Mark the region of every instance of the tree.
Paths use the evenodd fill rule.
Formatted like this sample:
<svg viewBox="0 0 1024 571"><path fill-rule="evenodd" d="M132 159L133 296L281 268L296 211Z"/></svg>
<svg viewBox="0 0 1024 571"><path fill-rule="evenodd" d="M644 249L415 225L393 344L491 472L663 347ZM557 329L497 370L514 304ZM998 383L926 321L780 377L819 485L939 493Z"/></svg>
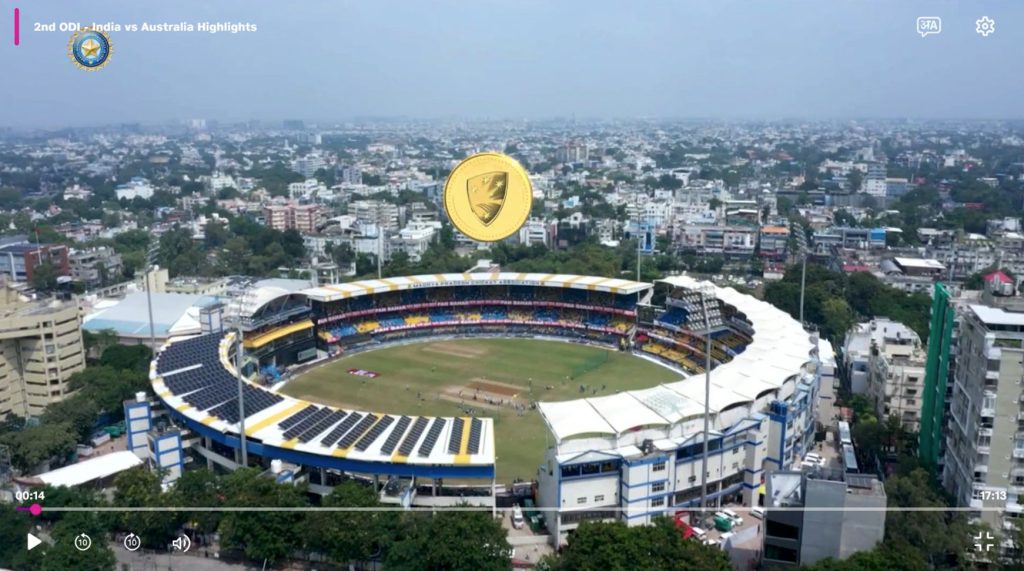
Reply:
<svg viewBox="0 0 1024 571"><path fill-rule="evenodd" d="M368 560L378 549L383 549L395 526L395 519L392 512L376 511L343 512L324 511L311 514L308 521L309 531L307 535L310 549L321 552L339 565ZM379 506L378 496L370 487L352 480L344 480L323 500L323 507L343 507L374 508Z"/></svg>
<svg viewBox="0 0 1024 571"><path fill-rule="evenodd" d="M859 226L856 218L845 209L837 209L834 213L833 217L834 224L838 226L851 227Z"/></svg>
<svg viewBox="0 0 1024 571"><path fill-rule="evenodd" d="M501 524L487 513L474 511L470 512L441 511L435 514L407 513L398 532L398 537L387 552L384 568L399 571L430 571L438 569L477 571L507 571L510 567L510 547Z"/></svg>
<svg viewBox="0 0 1024 571"><path fill-rule="evenodd" d="M111 329L105 329L95 332L86 329L82 329L83 343L87 352L91 356L101 355L106 348L115 344L118 342L118 336L115 330Z"/></svg>
<svg viewBox="0 0 1024 571"><path fill-rule="evenodd" d="M25 514L16 512L14 505L0 505L0 568L32 571L38 568L40 563L38 554L31 554L25 550L25 538L30 529L29 517Z"/></svg>
<svg viewBox="0 0 1024 571"><path fill-rule="evenodd" d="M229 233L225 225L211 220L204 226L204 242L207 249L214 249L223 246L229 238Z"/></svg>
<svg viewBox="0 0 1024 571"><path fill-rule="evenodd" d="M855 193L860 191L863 179L863 173L858 169L852 169L849 173L846 178L849 185L850 190Z"/></svg>
<svg viewBox="0 0 1024 571"><path fill-rule="evenodd" d="M222 545L228 548L241 549L247 557L270 564L284 559L294 551L304 546L303 525L303 513L282 509L281 511L255 513L247 512L230 512L223 514L219 529ZM278 484L275 480L262 476L258 470L244 467L224 477L223 482L227 507L302 507L307 504L304 489L288 484Z"/></svg>
<svg viewBox="0 0 1024 571"><path fill-rule="evenodd" d="M0 210L16 210L22 207L23 203L23 198L21 192L14 188L4 187L6 188L0 188Z"/></svg>
<svg viewBox="0 0 1024 571"><path fill-rule="evenodd" d="M115 489L113 501L114 506L129 508L144 507L170 507L169 497L162 494L160 476L144 467L139 467L119 473L114 480ZM127 510L118 513L120 529L133 533L140 537L144 546L152 548L161 548L166 546L175 538L182 523L181 513L158 511L143 511Z"/></svg>
<svg viewBox="0 0 1024 571"><path fill-rule="evenodd" d="M80 392L73 397L87 399L95 403L101 413L106 413L118 416L123 414L123 401L132 398L136 392L146 390L149 384L147 374L133 370L120 370L107 366L93 366L72 375L69 379L69 385L72 390Z"/></svg>
<svg viewBox="0 0 1024 571"><path fill-rule="evenodd" d="M252 252L246 239L240 236L232 238L226 242L225 246L221 252L220 259L221 264L225 271L231 273L244 273L245 269L252 254Z"/></svg>
<svg viewBox="0 0 1024 571"><path fill-rule="evenodd" d="M853 313L845 299L841 298L828 298L822 305L821 310L824 328L831 332L842 335L850 329L854 322Z"/></svg>
<svg viewBox="0 0 1024 571"><path fill-rule="evenodd" d="M71 512L55 525L51 534L53 545L46 548L40 571L65 571L70 569L103 571L115 569L116 563L115 556L109 545L109 535L100 514L93 512ZM91 538L92 544L88 550L80 551L74 547L74 541L77 536L84 533Z"/></svg>
<svg viewBox="0 0 1024 571"><path fill-rule="evenodd" d="M969 561L971 550L971 535L977 532L968 522L965 513L949 511L907 511L889 509L886 514L885 542L891 544L912 546L920 553L931 569L962 569ZM925 469L919 468L909 474L892 476L886 481L885 488L889 507L942 508L950 506L941 493L935 490L933 479Z"/></svg>
<svg viewBox="0 0 1024 571"><path fill-rule="evenodd" d="M873 550L857 552L847 559L839 560L828 558L817 562L811 565L800 568L806 571L927 571L931 569L918 550L909 545L893 542L882 544Z"/></svg>
<svg viewBox="0 0 1024 571"><path fill-rule="evenodd" d="M75 395L62 401L51 404L46 408L42 418L43 422L51 424L67 423L75 437L77 442L85 442L92 436L99 410L92 400Z"/></svg>
<svg viewBox="0 0 1024 571"><path fill-rule="evenodd" d="M6 444L10 447L12 464L17 468L23 471L29 471L45 461L55 458L65 458L75 450L77 443L77 435L73 426L66 422L58 423L43 423L33 426L28 426L17 432L0 435L0 443Z"/></svg>
<svg viewBox="0 0 1024 571"><path fill-rule="evenodd" d="M59 275L56 267L48 261L45 261L41 264L35 265L32 269L32 274L31 283L33 288L40 291L50 291L56 288Z"/></svg>
<svg viewBox="0 0 1024 571"><path fill-rule="evenodd" d="M559 557L547 559L553 571L571 571L589 569L626 570L641 569L655 571L728 571L731 567L728 556L722 550L701 544L697 541L684 538L672 520L659 517L652 525L631 527L622 522L583 522L569 539L568 544Z"/></svg>
<svg viewBox="0 0 1024 571"><path fill-rule="evenodd" d="M185 471L174 484L168 504L185 508L192 507L217 507L223 505L225 499L222 479L215 473L205 469ZM184 513L187 520L195 524L195 528L197 532L209 534L216 532L221 518L219 512L204 511L191 513L186 510Z"/></svg>
<svg viewBox="0 0 1024 571"><path fill-rule="evenodd" d="M98 364L120 370L129 370L141 372L148 372L149 366L152 359L152 351L147 345L133 345L129 346L118 344L105 348Z"/></svg>
<svg viewBox="0 0 1024 571"><path fill-rule="evenodd" d="M217 200L227 200L237 198L241 196L241 194L236 188L232 187L225 187L220 189L217 193Z"/></svg>
<svg viewBox="0 0 1024 571"><path fill-rule="evenodd" d="M356 255L351 246L346 243L336 245L328 252L331 256L335 264L344 269L349 268L355 260Z"/></svg>

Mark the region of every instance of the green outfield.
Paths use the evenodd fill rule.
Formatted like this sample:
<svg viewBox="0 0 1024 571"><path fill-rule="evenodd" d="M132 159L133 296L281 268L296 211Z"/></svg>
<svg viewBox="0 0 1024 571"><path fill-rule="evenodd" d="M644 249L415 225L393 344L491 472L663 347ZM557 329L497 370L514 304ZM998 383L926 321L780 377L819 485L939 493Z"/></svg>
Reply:
<svg viewBox="0 0 1024 571"><path fill-rule="evenodd" d="M282 392L295 397L333 405L399 414L435 416L462 416L470 407L475 415L494 418L496 427L497 467L499 482L510 482L515 478L532 479L543 458L547 444L546 431L538 412L529 408L531 401L562 400L611 394L628 389L644 388L680 379L681 374L625 353L567 342L520 339L466 339L460 340L431 341L384 348L341 358L306 372L286 385ZM378 377L370 379L348 373L348 369L361 369L378 373Z"/></svg>

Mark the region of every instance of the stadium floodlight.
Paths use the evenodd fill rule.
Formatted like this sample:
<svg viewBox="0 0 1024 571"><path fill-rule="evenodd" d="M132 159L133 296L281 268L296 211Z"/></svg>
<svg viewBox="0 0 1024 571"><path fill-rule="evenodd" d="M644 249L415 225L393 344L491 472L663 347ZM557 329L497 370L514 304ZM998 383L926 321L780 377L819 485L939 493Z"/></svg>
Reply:
<svg viewBox="0 0 1024 571"><path fill-rule="evenodd" d="M702 521L705 517L707 506L707 480L708 470L710 401L712 344L711 339L711 321L708 307L709 299L715 300L715 286L710 282L704 282L697 288L700 294L705 333L705 378L702 461L701 484L700 517Z"/></svg>
<svg viewBox="0 0 1024 571"><path fill-rule="evenodd" d="M238 405L240 446L241 460L242 467L248 467L247 442L245 430L244 391L244 386L242 366L243 336L243 312L245 311L249 289L249 285L247 282L243 287L238 303L238 310L236 316L236 337L237 335L235 358L236 370L238 386Z"/></svg>
<svg viewBox="0 0 1024 571"><path fill-rule="evenodd" d="M151 350L154 354L157 348L155 338L155 330L153 314L151 292L153 285L153 278L152 273L156 266L156 260L159 241L155 243L151 243L147 251L145 275L145 286L147 298Z"/></svg>

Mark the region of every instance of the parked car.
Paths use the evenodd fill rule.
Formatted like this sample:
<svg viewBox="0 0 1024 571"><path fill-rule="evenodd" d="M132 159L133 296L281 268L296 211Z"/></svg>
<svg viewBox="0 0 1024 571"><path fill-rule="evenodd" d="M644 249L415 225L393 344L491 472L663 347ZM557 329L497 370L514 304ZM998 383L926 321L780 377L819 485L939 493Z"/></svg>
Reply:
<svg viewBox="0 0 1024 571"><path fill-rule="evenodd" d="M516 529L520 529L525 525L525 520L521 508L517 505L515 505L512 512L511 519L512 526Z"/></svg>
<svg viewBox="0 0 1024 571"><path fill-rule="evenodd" d="M730 509L724 509L721 513L733 520L735 526L740 526L743 524L743 520L741 516L736 512Z"/></svg>
<svg viewBox="0 0 1024 571"><path fill-rule="evenodd" d="M750 509L750 515L755 518L760 519L764 519L764 508L759 506L755 506Z"/></svg>

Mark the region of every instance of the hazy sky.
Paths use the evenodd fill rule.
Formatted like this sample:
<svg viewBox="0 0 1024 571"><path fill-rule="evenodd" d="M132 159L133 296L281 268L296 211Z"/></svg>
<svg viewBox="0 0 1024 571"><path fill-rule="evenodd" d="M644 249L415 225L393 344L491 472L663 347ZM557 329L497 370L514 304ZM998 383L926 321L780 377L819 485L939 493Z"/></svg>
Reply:
<svg viewBox="0 0 1024 571"><path fill-rule="evenodd" d="M666 0L605 1L601 0L214 1L0 0L0 126L47 127L129 121L156 122L173 119L342 119L365 116L531 118L565 117L804 118L1024 118L1024 3L1017 0L955 2L896 0ZM237 34L112 32L114 54L105 70L81 72L67 59L68 32L33 32L34 22L129 22L236 21L256 23L259 32ZM914 31L917 16L940 16L944 22L942 34L921 39ZM973 22L985 14L996 21L996 33L986 38L976 35ZM21 46L13 46L12 10L21 7Z"/></svg>

